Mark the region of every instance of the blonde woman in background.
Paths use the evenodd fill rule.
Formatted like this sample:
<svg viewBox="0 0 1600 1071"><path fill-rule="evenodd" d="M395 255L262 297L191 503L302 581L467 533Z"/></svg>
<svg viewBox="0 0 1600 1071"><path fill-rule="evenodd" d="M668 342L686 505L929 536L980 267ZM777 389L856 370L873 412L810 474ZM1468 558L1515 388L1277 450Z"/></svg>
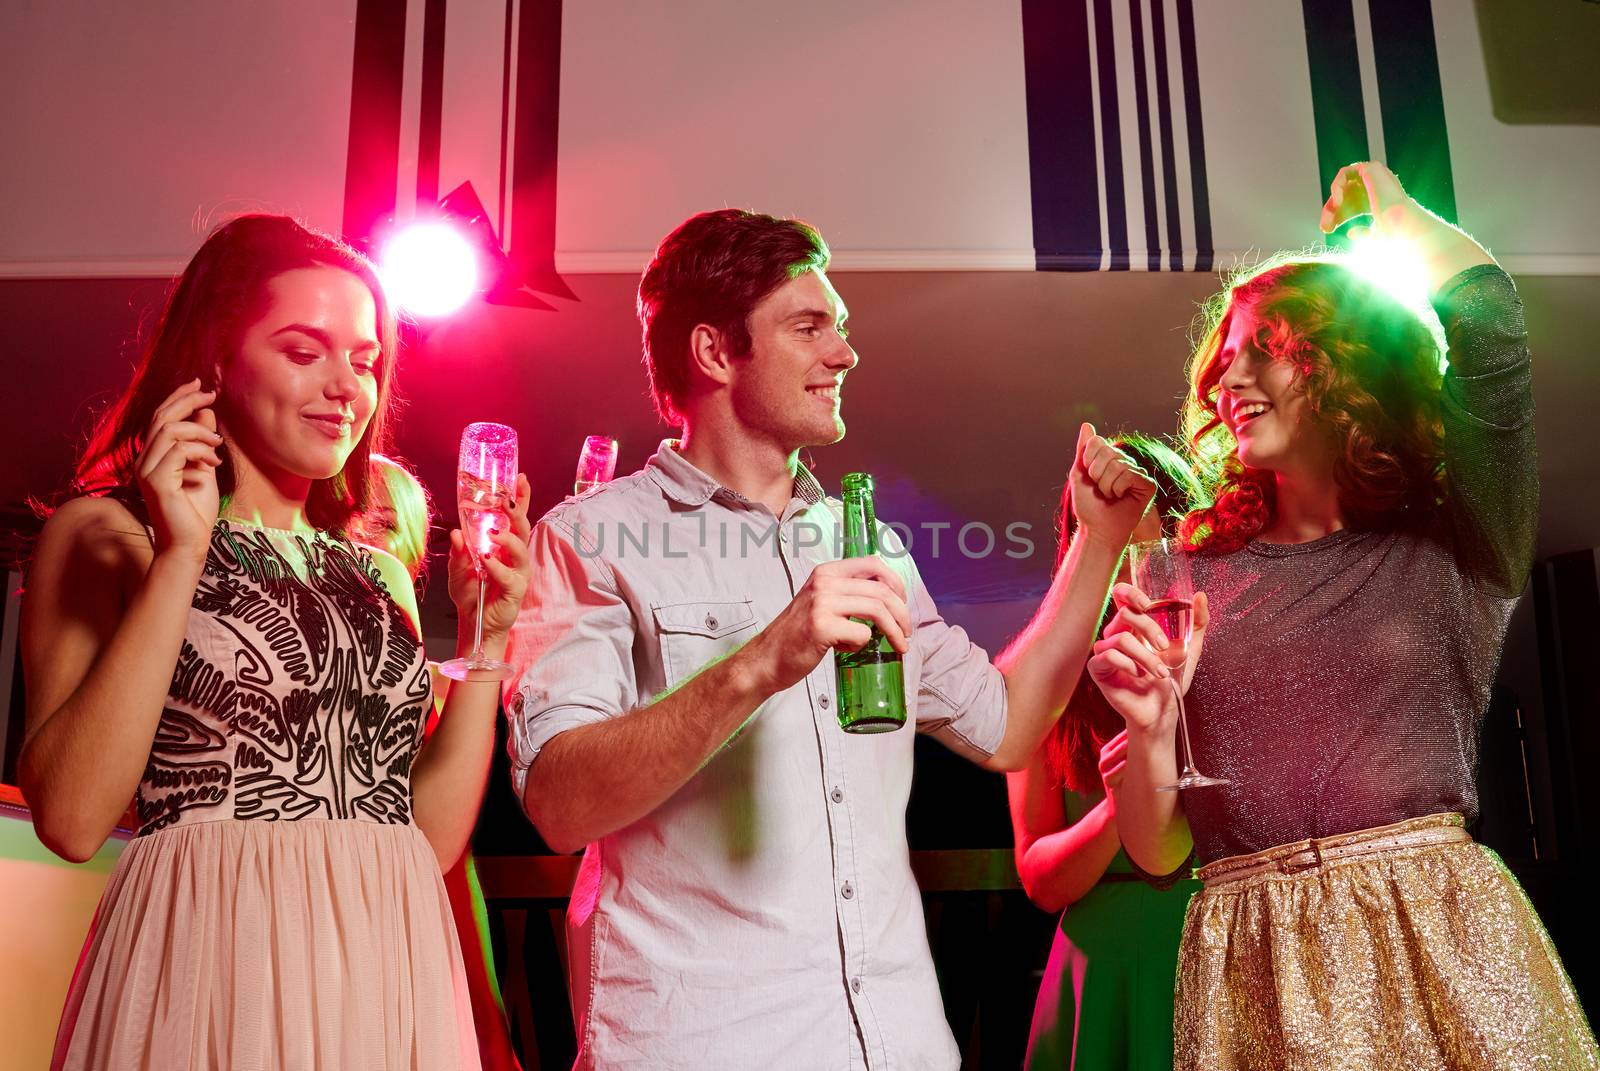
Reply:
<svg viewBox="0 0 1600 1071"><path fill-rule="evenodd" d="M415 581L426 572L428 536L434 516L432 500L426 488L403 462L385 454L375 453L370 458L371 501L368 510L351 523L351 537L365 544L387 550L404 564Z"/></svg>

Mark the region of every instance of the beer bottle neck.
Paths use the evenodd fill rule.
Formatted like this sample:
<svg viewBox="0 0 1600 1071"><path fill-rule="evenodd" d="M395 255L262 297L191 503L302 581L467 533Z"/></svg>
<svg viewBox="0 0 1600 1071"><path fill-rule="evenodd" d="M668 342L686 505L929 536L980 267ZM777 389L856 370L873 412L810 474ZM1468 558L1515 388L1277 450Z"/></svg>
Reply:
<svg viewBox="0 0 1600 1071"><path fill-rule="evenodd" d="M877 535L871 494L847 492L844 499L844 540L843 553L845 557L860 557L878 553Z"/></svg>

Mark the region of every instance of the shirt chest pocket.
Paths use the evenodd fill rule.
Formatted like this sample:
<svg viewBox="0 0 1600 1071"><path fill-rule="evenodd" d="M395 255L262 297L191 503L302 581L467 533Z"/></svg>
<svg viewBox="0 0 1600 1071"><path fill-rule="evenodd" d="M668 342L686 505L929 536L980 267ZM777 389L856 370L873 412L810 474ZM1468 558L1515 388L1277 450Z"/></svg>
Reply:
<svg viewBox="0 0 1600 1071"><path fill-rule="evenodd" d="M757 631L753 606L749 600L710 602L689 602L653 607L661 654L661 661L668 688L677 685L710 663L738 648Z"/></svg>

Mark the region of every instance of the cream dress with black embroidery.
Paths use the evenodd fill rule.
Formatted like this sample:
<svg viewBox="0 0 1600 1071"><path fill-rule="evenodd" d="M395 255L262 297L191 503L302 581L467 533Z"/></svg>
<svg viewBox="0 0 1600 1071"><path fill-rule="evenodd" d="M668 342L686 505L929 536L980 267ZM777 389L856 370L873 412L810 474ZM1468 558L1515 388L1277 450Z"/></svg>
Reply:
<svg viewBox="0 0 1600 1071"><path fill-rule="evenodd" d="M405 613L390 596L366 550L330 536L299 534L219 521L136 804L140 826L110 878L69 992L52 1067L76 1069L442 1069L479 1067L462 961L436 857L412 820L410 772L432 696L421 643Z"/></svg>

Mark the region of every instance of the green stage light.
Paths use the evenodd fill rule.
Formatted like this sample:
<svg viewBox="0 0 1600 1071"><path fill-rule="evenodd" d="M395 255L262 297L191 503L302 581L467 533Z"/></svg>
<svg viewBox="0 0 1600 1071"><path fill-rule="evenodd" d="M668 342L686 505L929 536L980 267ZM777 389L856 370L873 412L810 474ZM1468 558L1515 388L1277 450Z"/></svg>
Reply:
<svg viewBox="0 0 1600 1071"><path fill-rule="evenodd" d="M1346 261L1351 269L1410 308L1427 307L1430 288L1426 263L1413 245L1406 240L1368 235L1353 236Z"/></svg>
<svg viewBox="0 0 1600 1071"><path fill-rule="evenodd" d="M1374 235L1358 229L1350 235L1349 247L1342 259L1349 269L1362 277L1416 314L1433 336L1439 348L1441 369L1445 369L1447 346L1443 326L1431 304L1432 285L1427 263L1417 248L1405 239Z"/></svg>

